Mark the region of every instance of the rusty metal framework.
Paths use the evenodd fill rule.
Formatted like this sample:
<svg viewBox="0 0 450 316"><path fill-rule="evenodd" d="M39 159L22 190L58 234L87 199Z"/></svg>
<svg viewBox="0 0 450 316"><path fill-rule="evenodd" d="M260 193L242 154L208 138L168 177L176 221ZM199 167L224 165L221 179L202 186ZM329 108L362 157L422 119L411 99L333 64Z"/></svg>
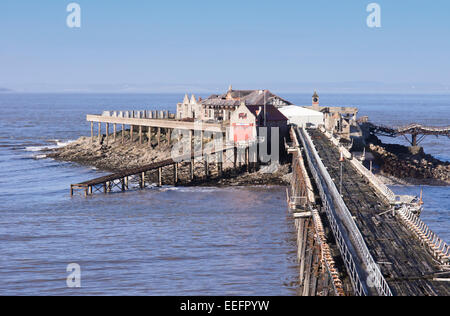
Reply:
<svg viewBox="0 0 450 316"><path fill-rule="evenodd" d="M371 133L383 136L392 137L404 136L407 140L412 146L417 146L425 137L430 135L439 136L445 136L450 138L450 126L439 126L441 127L424 126L416 123L405 126L397 127L391 127L383 125L367 122L367 124L371 132ZM405 135L411 135L411 140L409 140Z"/></svg>

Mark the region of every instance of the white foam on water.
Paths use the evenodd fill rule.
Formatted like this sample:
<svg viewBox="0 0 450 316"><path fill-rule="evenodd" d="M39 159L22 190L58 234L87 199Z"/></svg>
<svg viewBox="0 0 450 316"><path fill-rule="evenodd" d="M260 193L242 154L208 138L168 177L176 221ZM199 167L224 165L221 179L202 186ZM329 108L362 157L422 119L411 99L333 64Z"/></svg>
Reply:
<svg viewBox="0 0 450 316"><path fill-rule="evenodd" d="M52 142L55 142L55 145L51 145L35 146L31 146L25 147L25 149L23 150L30 152L37 152L47 150L55 149L63 147L69 145L69 144L74 142L75 140L62 141L56 140L52 140Z"/></svg>

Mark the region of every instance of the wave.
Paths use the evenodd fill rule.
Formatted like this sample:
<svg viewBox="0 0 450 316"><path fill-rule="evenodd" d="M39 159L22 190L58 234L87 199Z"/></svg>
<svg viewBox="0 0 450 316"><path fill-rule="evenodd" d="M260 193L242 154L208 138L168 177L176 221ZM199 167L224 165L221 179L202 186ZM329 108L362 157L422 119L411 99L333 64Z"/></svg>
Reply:
<svg viewBox="0 0 450 316"><path fill-rule="evenodd" d="M56 140L50 140L56 144L52 145L32 146L25 147L25 149L23 150L30 152L39 152L60 148L69 145L69 144L74 142L75 140L62 141Z"/></svg>

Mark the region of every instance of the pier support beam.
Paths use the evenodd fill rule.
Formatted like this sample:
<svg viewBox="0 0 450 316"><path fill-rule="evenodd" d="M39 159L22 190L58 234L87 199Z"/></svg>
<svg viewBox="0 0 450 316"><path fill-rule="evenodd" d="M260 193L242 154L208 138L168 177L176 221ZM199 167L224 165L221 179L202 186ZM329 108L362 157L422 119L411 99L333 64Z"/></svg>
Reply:
<svg viewBox="0 0 450 316"><path fill-rule="evenodd" d="M101 142L101 124L99 121L98 126L98 141Z"/></svg>
<svg viewBox="0 0 450 316"><path fill-rule="evenodd" d="M122 124L122 144L124 144L125 138L125 126L126 125Z"/></svg>
<svg viewBox="0 0 450 316"><path fill-rule="evenodd" d="M162 185L162 168L158 168L158 186L161 187Z"/></svg>
<svg viewBox="0 0 450 316"><path fill-rule="evenodd" d="M159 126L157 129L157 145L160 146L161 138L161 129Z"/></svg>
<svg viewBox="0 0 450 316"><path fill-rule="evenodd" d="M194 171L195 171L194 167L195 169L195 162L194 158L191 158L190 165L190 179L191 181L194 180L195 176Z"/></svg>
<svg viewBox="0 0 450 316"><path fill-rule="evenodd" d="M207 155L206 154L204 158L205 168L205 177L208 178L209 178L209 156Z"/></svg>
<svg viewBox="0 0 450 316"><path fill-rule="evenodd" d="M245 157L246 171L248 172L250 171L249 166L249 147L246 147L245 150Z"/></svg>
<svg viewBox="0 0 450 316"><path fill-rule="evenodd" d="M142 144L142 127L143 126L139 125L139 144Z"/></svg>
<svg viewBox="0 0 450 316"><path fill-rule="evenodd" d="M109 135L109 123L106 123L106 142L108 145Z"/></svg>
<svg viewBox="0 0 450 316"><path fill-rule="evenodd" d="M173 165L174 171L173 169L174 175L174 185L175 187L178 183L178 163L176 163Z"/></svg>
<svg viewBox="0 0 450 316"><path fill-rule="evenodd" d="M91 120L90 125L91 123L91 141L93 144L94 140L94 124Z"/></svg>
<svg viewBox="0 0 450 316"><path fill-rule="evenodd" d="M145 188L145 172L142 172L141 175L140 188L143 189Z"/></svg>
<svg viewBox="0 0 450 316"><path fill-rule="evenodd" d="M152 128L150 125L148 128L148 144L150 148L151 146L152 130Z"/></svg>
<svg viewBox="0 0 450 316"><path fill-rule="evenodd" d="M132 124L130 127L130 136L131 144L133 141L133 137L134 127Z"/></svg>
<svg viewBox="0 0 450 316"><path fill-rule="evenodd" d="M222 177L223 175L223 151L216 153L216 160L217 170L219 177Z"/></svg>
<svg viewBox="0 0 450 316"><path fill-rule="evenodd" d="M167 131L166 136L168 145L171 146L171 139L172 133L172 129L168 128L170 129L167 129Z"/></svg>
<svg viewBox="0 0 450 316"><path fill-rule="evenodd" d="M115 143L116 140L117 129L117 125L115 122L113 125L113 130L114 136L113 137Z"/></svg>

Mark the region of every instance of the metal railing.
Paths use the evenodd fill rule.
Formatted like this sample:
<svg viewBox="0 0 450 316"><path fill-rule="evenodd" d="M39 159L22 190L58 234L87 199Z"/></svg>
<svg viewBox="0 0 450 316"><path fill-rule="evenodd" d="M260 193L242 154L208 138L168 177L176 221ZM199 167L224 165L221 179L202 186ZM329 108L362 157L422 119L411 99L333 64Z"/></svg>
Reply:
<svg viewBox="0 0 450 316"><path fill-rule="evenodd" d="M408 206L404 205L396 212L400 217L408 228L415 233L415 234L424 244L428 246L432 253L435 258L445 265L450 265L450 249L449 245L440 238L418 217L410 210Z"/></svg>
<svg viewBox="0 0 450 316"><path fill-rule="evenodd" d="M299 129L300 138L306 151L308 163L315 179L331 226L355 290L355 295L368 295L367 287L375 287L379 295L386 296L392 296L392 293L378 266L371 255L364 240L351 215L321 159L309 135L304 128ZM356 254L349 250L354 247L359 254L357 258L362 262L368 275L366 280L357 267L355 258ZM324 191L324 185L328 188L329 194ZM340 225L341 221L345 226Z"/></svg>
<svg viewBox="0 0 450 316"><path fill-rule="evenodd" d="M339 140L333 137L333 135L327 132L323 133L328 137L333 144L343 153L345 157L347 157L352 165L364 176L370 181L374 188L378 190L381 195L387 199L391 203L395 203L396 199L395 193L390 189L361 163L358 159L354 158L352 154L344 147L340 145Z"/></svg>

